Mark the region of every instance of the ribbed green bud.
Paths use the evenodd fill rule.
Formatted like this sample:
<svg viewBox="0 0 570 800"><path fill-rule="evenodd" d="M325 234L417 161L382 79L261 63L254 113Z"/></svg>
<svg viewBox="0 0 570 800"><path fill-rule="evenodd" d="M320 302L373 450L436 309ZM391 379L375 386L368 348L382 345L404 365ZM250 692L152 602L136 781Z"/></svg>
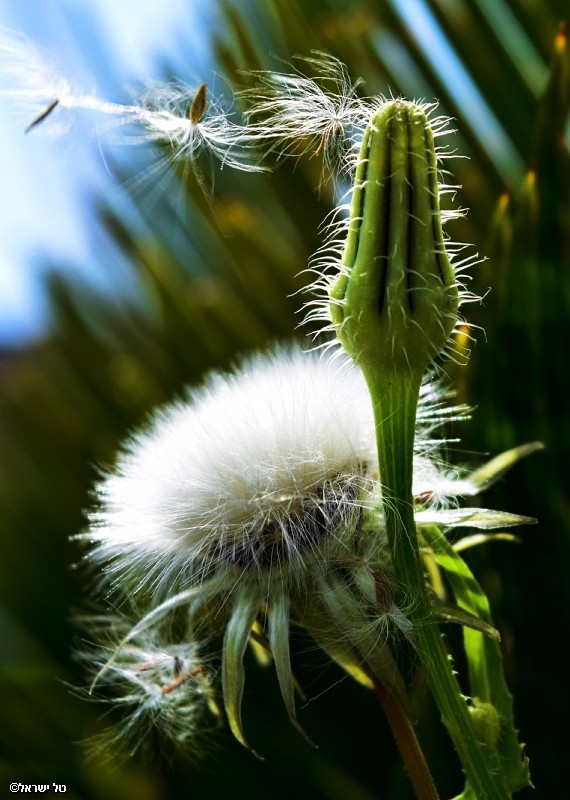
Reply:
<svg viewBox="0 0 570 800"><path fill-rule="evenodd" d="M443 237L433 131L425 111L417 104L402 100L395 100L386 104L372 115L364 134L357 167L348 233L340 275L330 289L331 317L341 344L365 370L371 367L385 371L423 371L444 348L457 321L459 294L453 269L447 254Z"/></svg>
<svg viewBox="0 0 570 800"><path fill-rule="evenodd" d="M495 736L482 707L476 715L462 694L438 629L415 524L413 488L414 441L417 403L424 371L445 347L457 322L460 293L443 238L434 132L424 109L416 104L400 100L388 102L372 115L364 133L358 161L346 242L340 274L329 290L330 314L339 341L361 368L369 388L375 420L384 527L397 584L395 600L399 604L406 594L415 598L409 613L419 657L441 714L460 757L473 797L502 800L509 796L501 781L496 760L487 743Z"/></svg>

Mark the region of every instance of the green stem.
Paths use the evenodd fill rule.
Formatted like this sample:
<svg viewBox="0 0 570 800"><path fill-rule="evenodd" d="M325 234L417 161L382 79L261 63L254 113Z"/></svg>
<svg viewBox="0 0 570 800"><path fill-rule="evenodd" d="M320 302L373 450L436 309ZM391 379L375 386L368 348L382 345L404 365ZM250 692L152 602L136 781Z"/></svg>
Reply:
<svg viewBox="0 0 570 800"><path fill-rule="evenodd" d="M385 522L395 573L405 592L412 594L414 601L410 616L415 628L418 653L443 721L455 746L470 786L479 800L504 800L510 796L501 783L483 743L478 740L467 704L456 678L440 632L434 621L415 526L412 489L414 440L417 403L422 375L410 371L406 375L399 372L388 373L362 368L370 390L374 409Z"/></svg>

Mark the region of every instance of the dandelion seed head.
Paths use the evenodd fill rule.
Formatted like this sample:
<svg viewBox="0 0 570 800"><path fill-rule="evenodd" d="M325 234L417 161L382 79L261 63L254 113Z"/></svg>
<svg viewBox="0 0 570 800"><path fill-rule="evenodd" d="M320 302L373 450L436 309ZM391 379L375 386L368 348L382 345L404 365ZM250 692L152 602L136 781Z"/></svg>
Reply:
<svg viewBox="0 0 570 800"><path fill-rule="evenodd" d="M128 568L133 557L154 579L165 571L171 576L179 574L191 583L219 563L264 567L293 556L306 544L311 545L333 521L338 522L343 499L352 506L368 472L375 463L374 432L365 385L356 370L331 369L326 360L295 350L279 350L271 359L259 356L245 362L240 372L229 376L212 375L201 389L190 393L189 402L179 403L158 413L147 430L131 439L114 472L99 487L101 509L94 514L91 537L98 543L97 554Z"/></svg>
<svg viewBox="0 0 570 800"><path fill-rule="evenodd" d="M305 629L320 647L352 676L369 686L371 673L404 698L406 692L389 649L405 640L414 645L414 629L407 614L415 599L402 591L394 574L385 531L381 476L378 472L373 411L364 378L348 357L338 353L334 359L292 345L244 359L232 374L211 374L200 388L189 391L185 399L159 410L141 431L128 438L115 467L99 484L90 530L81 537L92 544L87 559L103 573L101 588L128 608L136 607L139 621L100 652L93 667L99 683L126 686L125 701L131 721L119 728L120 736L156 714L180 740L187 734L171 722L170 710L195 677L191 651L165 644L152 648L157 633L182 614L190 628L209 638L222 636L221 679L224 708L233 735L248 748L240 718L245 681L244 654L251 636L272 656L283 701L291 723L307 738L297 722L289 650L289 628L292 621ZM464 409L445 406L445 396L437 385L425 384L420 397L414 463L414 486L418 518L440 519L444 491L451 497L463 487L438 461L434 431L444 420L461 417Z"/></svg>
<svg viewBox="0 0 570 800"><path fill-rule="evenodd" d="M380 502L374 422L368 392L362 375L346 358L334 361L296 348L280 348L270 355L250 358L232 375L211 375L200 389L189 392L187 400L159 410L144 430L130 437L114 469L97 488L98 507L91 514L91 529L85 536L94 546L88 558L104 564L108 577L141 588L165 591L191 586L218 573L233 583L248 573L255 578L320 557L342 539L342 531L353 526L359 506ZM439 473L428 457L418 451L416 466L418 484L433 486Z"/></svg>

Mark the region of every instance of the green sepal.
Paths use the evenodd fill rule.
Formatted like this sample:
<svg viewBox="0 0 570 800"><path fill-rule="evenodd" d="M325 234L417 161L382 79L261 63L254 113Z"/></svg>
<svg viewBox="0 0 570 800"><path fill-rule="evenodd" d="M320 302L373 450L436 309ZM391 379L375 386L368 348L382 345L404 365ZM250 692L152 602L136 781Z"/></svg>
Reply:
<svg viewBox="0 0 570 800"><path fill-rule="evenodd" d="M364 611L361 600L342 579L332 573L316 583L322 601L336 629L336 637L348 642L352 651L356 654L363 668L373 674L398 700L404 709L409 710L409 700L404 682L386 639L386 631L374 626L374 618Z"/></svg>
<svg viewBox="0 0 570 800"><path fill-rule="evenodd" d="M324 652L352 678L366 688L373 689L374 685L370 677L363 668L361 659L345 641L338 638L338 630L329 618L325 615L324 610L314 610L309 613L304 613L302 619L302 626L315 641Z"/></svg>
<svg viewBox="0 0 570 800"><path fill-rule="evenodd" d="M251 632L262 604L262 598L260 590L256 587L244 586L236 590L232 613L226 628L223 647L222 666L222 683L224 706L231 730L236 739L253 753L259 759L264 760L248 743L243 733L241 709L245 680L245 671L243 663L244 654L250 637Z"/></svg>
<svg viewBox="0 0 570 800"><path fill-rule="evenodd" d="M309 744L316 747L297 720L296 716L294 695L295 687L290 660L289 632L290 601L283 591L279 592L275 591L272 595L271 601L267 612L268 618L269 642L274 661L280 689L290 722Z"/></svg>

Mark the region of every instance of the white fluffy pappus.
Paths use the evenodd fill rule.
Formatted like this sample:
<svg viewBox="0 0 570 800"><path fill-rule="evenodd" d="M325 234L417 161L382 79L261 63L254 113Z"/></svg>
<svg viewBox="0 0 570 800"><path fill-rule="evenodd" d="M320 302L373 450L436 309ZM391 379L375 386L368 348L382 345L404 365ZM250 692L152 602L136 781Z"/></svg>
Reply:
<svg viewBox="0 0 570 800"><path fill-rule="evenodd" d="M356 89L363 83L362 78L352 82L345 64L328 53L314 51L310 57L296 56L297 60L310 67L317 75L311 79L298 70L291 74L261 71L251 73L258 80L253 88L242 91L239 95L250 104L246 114L251 135L280 156L298 156L307 149L313 148L313 153L323 156L324 164L332 175L338 170L342 172L350 169L351 160L349 153L354 147L354 139L361 135L371 109L377 103L377 99L360 99Z"/></svg>
<svg viewBox="0 0 570 800"><path fill-rule="evenodd" d="M75 653L77 660L85 664L94 681L88 695L93 699L102 701L123 711L122 720L110 726L101 734L86 742L88 750L95 755L114 757L122 753L132 755L144 741L151 729L156 729L163 736L178 745L192 743L187 753L197 755L208 726L220 716L212 691L210 669L206 668L199 644L191 639L177 640L163 627L148 628L127 641L122 641L127 633L132 630L129 620L117 614L81 617L78 621L89 639Z"/></svg>
<svg viewBox="0 0 570 800"><path fill-rule="evenodd" d="M204 179L202 167L198 165L198 159L206 152L223 165L246 171L261 171L260 156L256 144L236 118L235 110L227 103L208 91L205 83L188 84L182 81L148 81L142 90L132 92L131 102L123 103L110 102L90 91L84 91L74 85L58 68L52 55L19 33L0 28L0 94L9 97L15 108L27 117L27 132L34 130L62 135L81 121L86 113L90 115L87 130L90 136L95 131L101 140L107 132L128 127L129 131L116 138L114 143L137 145L158 144L170 148L165 160L167 167L179 161L189 164L201 185ZM153 173L159 169L155 164Z"/></svg>
<svg viewBox="0 0 570 800"><path fill-rule="evenodd" d="M145 429L129 438L114 469L97 487L98 508L91 514L91 530L82 536L94 545L87 557L104 566L108 578L131 588L152 589L155 595L191 587L205 578L230 573L230 586L242 575L263 576L279 568L295 570L297 566L334 548L345 524L356 514L359 505L379 502L375 430L369 394L361 372L345 358L330 359L295 348L278 348L270 355L258 355L244 361L237 373L210 376L201 388L189 392L187 400L158 410ZM419 492L435 491L441 476L426 455L416 457L416 481ZM433 391L423 393L427 405L433 402ZM419 435L418 452L425 450Z"/></svg>

